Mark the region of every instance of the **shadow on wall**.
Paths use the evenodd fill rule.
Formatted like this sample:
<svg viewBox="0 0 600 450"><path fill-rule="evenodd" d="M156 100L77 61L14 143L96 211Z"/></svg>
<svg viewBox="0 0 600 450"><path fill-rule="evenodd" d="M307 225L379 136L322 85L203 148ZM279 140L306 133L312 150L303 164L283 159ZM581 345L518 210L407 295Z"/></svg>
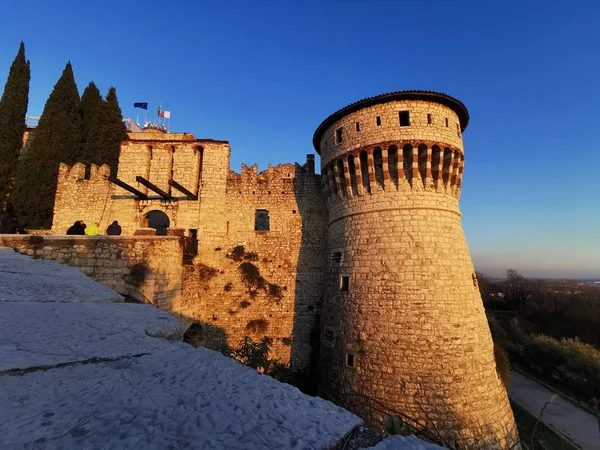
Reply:
<svg viewBox="0 0 600 450"><path fill-rule="evenodd" d="M303 391L313 395L317 395L319 356L319 328L322 290L327 263L327 225L328 215L320 175L314 174L314 160L309 156L306 166L296 164L293 188L298 206L302 229L299 255L297 265L290 361L291 367L294 372L304 375ZM306 355L310 355L309 360L306 360Z"/></svg>
<svg viewBox="0 0 600 450"><path fill-rule="evenodd" d="M227 346L227 336L224 329L215 325L184 316L177 315L182 322L186 330L183 336L183 341L195 347L203 347L218 350Z"/></svg>

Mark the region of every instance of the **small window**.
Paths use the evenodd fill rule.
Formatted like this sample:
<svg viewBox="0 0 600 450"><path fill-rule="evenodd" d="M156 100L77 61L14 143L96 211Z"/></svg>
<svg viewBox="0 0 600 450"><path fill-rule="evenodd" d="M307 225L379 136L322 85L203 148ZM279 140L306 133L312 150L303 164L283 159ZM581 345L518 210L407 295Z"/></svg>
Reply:
<svg viewBox="0 0 600 450"><path fill-rule="evenodd" d="M345 292L349 292L349 276L342 276L340 279L340 291Z"/></svg>
<svg viewBox="0 0 600 450"><path fill-rule="evenodd" d="M84 180L89 180L91 177L91 165L86 165L85 168L84 176Z"/></svg>
<svg viewBox="0 0 600 450"><path fill-rule="evenodd" d="M400 125L400 126L404 127L406 126L410 126L410 115L409 111L400 111L399 115Z"/></svg>
<svg viewBox="0 0 600 450"><path fill-rule="evenodd" d="M358 122L356 122L356 131L359 132L360 130L360 123Z"/></svg>
<svg viewBox="0 0 600 450"><path fill-rule="evenodd" d="M432 116L431 114L427 114L427 122L428 124L432 124Z"/></svg>
<svg viewBox="0 0 600 450"><path fill-rule="evenodd" d="M268 210L256 210L255 217L255 231L270 231L270 221L269 214Z"/></svg>
<svg viewBox="0 0 600 450"><path fill-rule="evenodd" d="M355 367L355 364L354 355L350 353L346 354L346 366L351 368Z"/></svg>
<svg viewBox="0 0 600 450"><path fill-rule="evenodd" d="M456 124L457 130L457 134L459 138L461 135L460 131L460 127L458 123Z"/></svg>
<svg viewBox="0 0 600 450"><path fill-rule="evenodd" d="M381 126L381 120L380 116L377 116L376 118L376 122L377 126Z"/></svg>
<svg viewBox="0 0 600 450"><path fill-rule="evenodd" d="M336 144L340 144L343 140L343 128L337 128L335 132L335 142Z"/></svg>
<svg viewBox="0 0 600 450"><path fill-rule="evenodd" d="M445 126L447 127L449 126L449 122L448 118L445 118Z"/></svg>
<svg viewBox="0 0 600 450"><path fill-rule="evenodd" d="M342 263L343 259L343 252L338 250L334 250L331 254L331 264L334 265L339 265Z"/></svg>

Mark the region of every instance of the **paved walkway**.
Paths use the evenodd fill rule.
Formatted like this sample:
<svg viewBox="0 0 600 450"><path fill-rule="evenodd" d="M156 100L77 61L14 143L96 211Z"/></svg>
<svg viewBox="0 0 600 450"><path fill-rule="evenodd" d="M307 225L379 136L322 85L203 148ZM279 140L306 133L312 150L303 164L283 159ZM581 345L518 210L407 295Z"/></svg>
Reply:
<svg viewBox="0 0 600 450"><path fill-rule="evenodd" d="M600 450L600 434L597 417L579 408L569 401L559 395L554 402L546 407L541 421L555 428L586 450ZM539 384L534 380L519 372L511 371L511 384L508 395L525 407L537 417L540 413L544 405L553 396L554 392Z"/></svg>

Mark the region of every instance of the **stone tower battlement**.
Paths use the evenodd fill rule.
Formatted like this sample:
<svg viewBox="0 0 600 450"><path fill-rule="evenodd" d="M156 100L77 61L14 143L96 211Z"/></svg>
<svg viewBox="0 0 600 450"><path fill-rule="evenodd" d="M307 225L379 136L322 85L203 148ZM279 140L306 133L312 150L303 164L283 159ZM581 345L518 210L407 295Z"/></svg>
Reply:
<svg viewBox="0 0 600 450"><path fill-rule="evenodd" d="M468 113L462 103L442 94L414 91L381 95L353 104L331 115L315 132L314 146L322 155L322 176L327 199L331 206L338 202L353 204L361 202L355 198L367 195L405 193L409 191L443 193L459 199L464 163L462 135L468 121ZM441 103L427 102L428 97L433 97ZM447 199L449 205L457 209L457 203ZM399 199L409 200L406 195L400 194Z"/></svg>
<svg viewBox="0 0 600 450"><path fill-rule="evenodd" d="M386 407L389 415L399 411L441 430L448 442L459 442L467 448L509 448L516 440L516 431L506 393L495 371L493 346L463 231L458 207L464 164L462 134L468 123L469 116L465 106L459 101L443 94L420 91L403 91L377 96L354 103L331 115L315 131L313 142L321 157L323 187L329 213L327 250L330 257L330 268L324 286L322 310L320 370L322 392L365 418Z"/></svg>

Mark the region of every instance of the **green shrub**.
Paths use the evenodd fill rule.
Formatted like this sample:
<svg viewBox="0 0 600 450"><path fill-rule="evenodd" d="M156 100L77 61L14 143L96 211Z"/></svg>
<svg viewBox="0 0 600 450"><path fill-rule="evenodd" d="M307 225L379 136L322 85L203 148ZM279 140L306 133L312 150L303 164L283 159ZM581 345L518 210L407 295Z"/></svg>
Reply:
<svg viewBox="0 0 600 450"><path fill-rule="evenodd" d="M503 345L508 341L508 334L496 319L492 317L488 318L488 322L493 341L498 344Z"/></svg>
<svg viewBox="0 0 600 450"><path fill-rule="evenodd" d="M247 336L240 341L237 349L233 353L234 358L241 362L243 364L262 372L266 372L270 369L271 362L268 357L272 343L272 338L268 337L264 337L258 342Z"/></svg>
<svg viewBox="0 0 600 450"><path fill-rule="evenodd" d="M545 376L549 376L558 380L580 395L587 399L596 397L600 391L600 351L592 346L584 343L577 339L563 338L559 340L545 335L530 336L523 344L522 355L518 361Z"/></svg>
<svg viewBox="0 0 600 450"><path fill-rule="evenodd" d="M250 306L251 304L251 302L245 300L241 302L240 302L239 306L244 309Z"/></svg>

